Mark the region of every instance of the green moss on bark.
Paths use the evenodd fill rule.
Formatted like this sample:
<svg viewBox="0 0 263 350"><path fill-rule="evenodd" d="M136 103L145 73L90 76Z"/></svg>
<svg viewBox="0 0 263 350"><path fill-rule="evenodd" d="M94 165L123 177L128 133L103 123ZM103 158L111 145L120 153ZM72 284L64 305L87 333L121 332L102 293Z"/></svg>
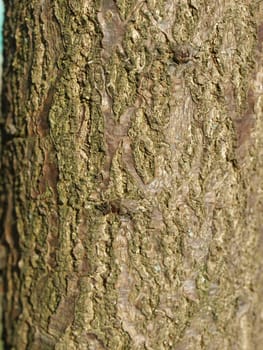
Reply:
<svg viewBox="0 0 263 350"><path fill-rule="evenodd" d="M257 349L256 329L260 329L260 322L254 317L261 305L255 271L259 270L260 209L261 161L262 103L259 92L262 67L262 37L256 10L246 2L178 1L115 2L102 0L86 2L22 2L18 5L7 4L6 40L7 56L4 69L6 84L4 91L3 180L6 192L4 226L4 237L8 252L6 273L5 320L6 344L14 349L218 349Z"/></svg>

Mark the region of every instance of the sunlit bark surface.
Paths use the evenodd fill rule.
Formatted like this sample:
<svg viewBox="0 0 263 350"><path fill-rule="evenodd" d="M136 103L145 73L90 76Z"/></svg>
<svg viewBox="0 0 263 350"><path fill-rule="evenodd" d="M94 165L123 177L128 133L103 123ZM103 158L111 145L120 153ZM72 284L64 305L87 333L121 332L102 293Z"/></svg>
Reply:
<svg viewBox="0 0 263 350"><path fill-rule="evenodd" d="M262 118L263 68L263 5L256 1L242 0L159 0L135 1L91 0L29 1L6 1L4 85L3 96L2 175L4 206L2 250L6 257L5 284L5 340L9 349L158 350L255 350L262 350L262 257L262 233L263 122Z"/></svg>

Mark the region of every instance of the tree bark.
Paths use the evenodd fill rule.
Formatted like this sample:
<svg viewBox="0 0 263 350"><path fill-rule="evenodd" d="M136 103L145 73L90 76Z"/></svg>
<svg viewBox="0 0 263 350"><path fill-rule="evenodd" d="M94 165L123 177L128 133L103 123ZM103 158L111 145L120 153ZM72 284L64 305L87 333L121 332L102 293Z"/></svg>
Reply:
<svg viewBox="0 0 263 350"><path fill-rule="evenodd" d="M260 225L262 209L263 145L262 95L263 73L263 41L262 2L245 0L177 0L117 1L110 0L6 1L2 152L4 212L3 221L3 248L6 253L5 286L5 340L7 349L97 349L200 350L261 349L262 339L262 224Z"/></svg>

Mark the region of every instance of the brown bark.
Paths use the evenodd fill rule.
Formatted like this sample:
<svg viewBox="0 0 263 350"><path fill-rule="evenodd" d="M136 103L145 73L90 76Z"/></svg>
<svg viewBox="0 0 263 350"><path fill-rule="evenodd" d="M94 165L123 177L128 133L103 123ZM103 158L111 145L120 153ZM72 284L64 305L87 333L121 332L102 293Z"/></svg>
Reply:
<svg viewBox="0 0 263 350"><path fill-rule="evenodd" d="M260 224L262 205L262 86L263 80L262 43L263 39L262 4L255 1L213 0L121 1L105 0L21 1L17 2L6 1L5 47L2 151L4 205L3 230L3 244L6 248L5 293L5 343L11 349L150 349L197 350L260 349L262 301L262 229Z"/></svg>

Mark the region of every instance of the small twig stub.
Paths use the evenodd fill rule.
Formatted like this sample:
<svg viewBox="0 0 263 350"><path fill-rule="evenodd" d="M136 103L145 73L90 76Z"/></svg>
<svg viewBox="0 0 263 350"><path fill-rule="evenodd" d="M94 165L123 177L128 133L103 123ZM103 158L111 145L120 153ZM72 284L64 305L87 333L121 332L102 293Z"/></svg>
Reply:
<svg viewBox="0 0 263 350"><path fill-rule="evenodd" d="M174 61L178 64L185 64L197 57L197 50L194 49L191 45L187 44L177 44L179 45L174 45L172 46L173 56Z"/></svg>

